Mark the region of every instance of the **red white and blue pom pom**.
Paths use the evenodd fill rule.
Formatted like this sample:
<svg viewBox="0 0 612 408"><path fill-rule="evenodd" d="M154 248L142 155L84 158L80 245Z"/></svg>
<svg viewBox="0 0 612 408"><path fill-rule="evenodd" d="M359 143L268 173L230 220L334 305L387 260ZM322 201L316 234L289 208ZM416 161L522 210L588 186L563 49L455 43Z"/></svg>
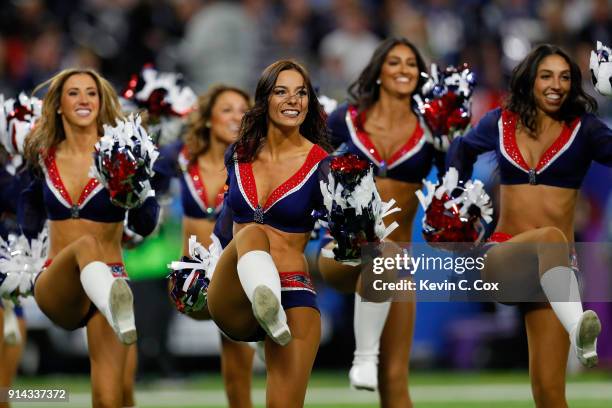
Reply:
<svg viewBox="0 0 612 408"><path fill-rule="evenodd" d="M23 92L18 95L17 100L10 98L4 101L4 96L0 95L0 132L0 140L6 151L12 156L22 154L26 137L33 128L36 122L41 117L42 101L35 97L29 97Z"/></svg>
<svg viewBox="0 0 612 408"><path fill-rule="evenodd" d="M35 278L42 269L47 258L48 241L47 231L45 228L36 239L29 240L24 236L10 235L6 241L0 237L0 296L4 298L9 298L18 304L19 297L31 295Z"/></svg>
<svg viewBox="0 0 612 408"><path fill-rule="evenodd" d="M484 189L483 183L478 180L466 182L463 187L459 186L458 179L458 171L454 168L450 168L445 175L440 185L435 185L428 181L424 181L426 194L418 190L416 194L425 212L422 222L423 234L427 242L476 242L481 239L484 230L480 221L483 220L487 223L491 223L493 211L490 198Z"/></svg>
<svg viewBox="0 0 612 408"><path fill-rule="evenodd" d="M150 179L154 174L153 165L159 153L145 130L141 125L141 120L139 116L130 115L126 120L118 120L115 127L104 125L104 136L95 144L94 163L90 172L92 176L97 178L108 190L112 201L115 205L125 208L133 208L142 204L146 198L152 194Z"/></svg>
<svg viewBox="0 0 612 408"><path fill-rule="evenodd" d="M605 46L598 40L596 46L596 51L591 51L590 64L591 77L596 90L601 94L608 97L612 97L612 51L609 47Z"/></svg>
<svg viewBox="0 0 612 408"><path fill-rule="evenodd" d="M145 66L139 75L132 75L127 87L121 94L123 98L134 103L140 108L146 109L152 117L158 118L164 116L184 116L190 113L194 108L197 102L197 97L191 88L181 85L181 75L176 73L165 73L159 72L150 66Z"/></svg>
<svg viewBox="0 0 612 408"><path fill-rule="evenodd" d="M174 261L168 266L172 271L168 278L170 282L170 296L179 312L188 314L192 312L196 312L205 308L207 303L207 289L222 251L221 245L216 235L211 235L212 242L208 249L207 249L197 241L196 237L192 235L189 240L189 256L182 257L180 261Z"/></svg>
<svg viewBox="0 0 612 408"><path fill-rule="evenodd" d="M438 150L446 151L453 139L464 133L470 124L471 116L471 98L476 81L475 76L465 63L460 69L449 65L443 72L439 72L436 64L432 64L430 75L422 88L422 98L419 94L414 96L417 107L431 133L431 142Z"/></svg>
<svg viewBox="0 0 612 408"><path fill-rule="evenodd" d="M333 256L336 260L344 262L355 262L361 257L361 244L381 242L399 225L394 221L388 228L383 221L384 217L401 209L394 207L395 201L383 202L375 187L373 171L369 163L352 154L334 157L330 164L330 172L328 176L328 182L320 181L320 187L323 198L326 214L319 215L322 219L322 224L327 227L337 243L337 247L333 249ZM331 254L323 253L323 255L331 257Z"/></svg>

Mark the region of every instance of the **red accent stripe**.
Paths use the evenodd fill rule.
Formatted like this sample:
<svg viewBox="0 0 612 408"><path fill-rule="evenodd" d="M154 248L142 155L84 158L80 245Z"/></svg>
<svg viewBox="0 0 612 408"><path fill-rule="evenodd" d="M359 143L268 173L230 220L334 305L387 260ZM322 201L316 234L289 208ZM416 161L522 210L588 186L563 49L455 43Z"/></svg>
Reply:
<svg viewBox="0 0 612 408"><path fill-rule="evenodd" d="M366 117L366 111L359 114L355 106L349 106L350 117L356 132L357 137L364 146L375 159L379 162L383 161L382 157L376 148L369 135L365 130L364 125ZM424 132L420 125L418 119L415 128L412 134L400 149L393 153L386 162L387 166L390 166L394 163L399 160L416 146L424 135Z"/></svg>
<svg viewBox="0 0 612 408"><path fill-rule="evenodd" d="M531 169L525 160L518 146L516 138L516 125L518 121L518 114L505 110L502 113L503 137L504 147L508 156L514 160L520 167L527 171ZM551 145L542 155L535 169L537 172L547 165L550 161L569 141L574 130L579 123L578 117L568 126L564 123L560 134Z"/></svg>
<svg viewBox="0 0 612 408"><path fill-rule="evenodd" d="M489 238L487 241L490 242L495 242L499 243L507 241L513 237L513 235L503 232L494 232Z"/></svg>
<svg viewBox="0 0 612 408"><path fill-rule="evenodd" d="M44 163L52 183L55 188L71 207L74 204L61 178L55 159L56 147L51 147L44 159ZM88 198L91 193L100 183L96 178L90 178L88 182L84 187L77 202L79 206Z"/></svg>
<svg viewBox="0 0 612 408"><path fill-rule="evenodd" d="M313 145L301 167L288 179L272 191L262 208L265 211L278 201L286 192L294 188L301 183L312 169L315 166L328 155L319 145ZM256 207L259 205L256 185L252 167L252 163L239 163L240 180L243 188L252 206Z"/></svg>
<svg viewBox="0 0 612 408"><path fill-rule="evenodd" d="M315 290L309 275L307 272L301 271L294 272L279 272L280 280L281 284L281 288L297 288L310 290L314 292Z"/></svg>

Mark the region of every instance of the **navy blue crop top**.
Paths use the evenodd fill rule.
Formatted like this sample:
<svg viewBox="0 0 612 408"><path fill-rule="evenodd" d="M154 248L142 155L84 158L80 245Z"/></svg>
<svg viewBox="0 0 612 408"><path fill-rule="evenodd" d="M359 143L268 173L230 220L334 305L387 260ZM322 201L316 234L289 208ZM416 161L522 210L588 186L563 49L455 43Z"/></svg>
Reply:
<svg viewBox="0 0 612 408"><path fill-rule="evenodd" d="M544 153L535 167L531 169L524 159L518 147L515 133L519 115L499 108L487 113L476 126L465 135L453 141L447 156L447 167L455 167L459 171L460 179L465 180L471 177L474 162L479 154L489 151L495 151L500 171L501 184L540 184L575 189L579 189L586 174L593 160L608 166L612 166L612 131L593 114L588 113L563 126L561 133Z"/></svg>
<svg viewBox="0 0 612 408"><path fill-rule="evenodd" d="M20 173L21 185L24 187L19 195L19 205L17 210L18 220L25 235L33 238L43 227L46 219L52 220L85 219L97 222L109 223L124 222L126 215L126 210L112 203L107 189L96 178L91 178L81 192L77 201L73 202L61 179L55 160L55 149L51 149L41 162L41 167L44 174L44 178L25 170ZM131 230L139 234L145 236L152 232L157 222L159 207L153 196L147 198L141 206L128 211L127 223Z"/></svg>
<svg viewBox="0 0 612 408"><path fill-rule="evenodd" d="M413 133L399 149L385 162L381 156L364 128L366 112L359 113L356 107L345 103L328 116L328 126L331 131L331 141L333 146L340 149L344 153L353 153L370 162L374 165L375 176L386 177L397 180L412 183L421 183L423 179L427 177L435 161L440 174L444 173L444 153L438 152L428 140L431 136L427 127L422 120L421 116L417 115L419 119Z"/></svg>
<svg viewBox="0 0 612 408"><path fill-rule="evenodd" d="M301 167L293 175L274 190L263 205L258 204L257 189L251 163L241 163L234 159L228 167L228 189L224 202L222 213L215 226L215 233L224 247L231 239L232 223L256 223L265 224L282 231L293 233L301 233L311 231L314 225L315 219L312 212L322 209L323 203L319 181L323 180L327 181L327 175L329 171L328 154L319 145L314 145L310 151Z"/></svg>
<svg viewBox="0 0 612 408"><path fill-rule="evenodd" d="M180 180L180 186L181 202L184 215L192 218L201 219L216 219L221 210L224 194L227 189L227 185L222 186L220 190L216 195L214 203L209 203L207 191L197 163L188 163L186 147L181 141L179 141L160 148L160 154L154 165L156 173L153 183L154 188L160 192L167 192L169 185L169 178L176 177Z"/></svg>

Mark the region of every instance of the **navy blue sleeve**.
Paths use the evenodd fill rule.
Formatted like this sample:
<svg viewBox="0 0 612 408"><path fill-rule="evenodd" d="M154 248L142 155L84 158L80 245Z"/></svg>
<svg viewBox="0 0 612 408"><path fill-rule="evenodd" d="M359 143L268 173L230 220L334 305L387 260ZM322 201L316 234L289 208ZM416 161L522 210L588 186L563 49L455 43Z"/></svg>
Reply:
<svg viewBox="0 0 612 408"><path fill-rule="evenodd" d="M604 123L594 115L588 115L588 131L590 150L593 155L593 160L605 166L612 167L612 130Z"/></svg>
<svg viewBox="0 0 612 408"><path fill-rule="evenodd" d="M43 229L46 221L46 211L44 207L42 188L42 176L35 174L32 170L24 169L17 174L17 181L20 192L18 196L17 219L24 235L29 239L36 238Z"/></svg>
<svg viewBox="0 0 612 408"><path fill-rule="evenodd" d="M501 109L498 108L487 113L478 123L478 124L464 135L453 140L446 155L446 168L455 167L458 171L460 180L464 181L470 178L472 174L474 164L480 154L496 149L498 134L497 128L499 119L501 115Z"/></svg>
<svg viewBox="0 0 612 408"><path fill-rule="evenodd" d="M7 213L16 214L17 208L17 199L19 192L19 184L15 176L8 172L4 166L0 166L0 213Z"/></svg>
<svg viewBox="0 0 612 408"><path fill-rule="evenodd" d="M231 175L233 171L232 161L229 160L232 149L231 145L226 151L224 157L228 175L226 182L228 187L224 194L224 198L222 208L216 220L213 233L219 240L223 248L225 248L233 238L233 211L230 206L228 201L228 197L230 189L230 184L232 179Z"/></svg>
<svg viewBox="0 0 612 408"><path fill-rule="evenodd" d="M178 162L178 156L183 147L183 142L179 141L166 145L160 148L159 155L154 164L154 169L155 173L151 181L152 188L155 190L158 195L164 195L169 189L170 183L172 178L180 176L180 170Z"/></svg>
<svg viewBox="0 0 612 408"><path fill-rule="evenodd" d="M155 197L148 197L141 206L129 210L127 216L127 225L129 229L142 236L145 237L151 234L157 225L160 209L159 205Z"/></svg>
<svg viewBox="0 0 612 408"><path fill-rule="evenodd" d="M343 143L347 141L350 137L346 122L346 115L348 107L348 103L345 103L340 105L337 109L330 114L327 119L327 125L330 132L330 142L335 149L339 147Z"/></svg>

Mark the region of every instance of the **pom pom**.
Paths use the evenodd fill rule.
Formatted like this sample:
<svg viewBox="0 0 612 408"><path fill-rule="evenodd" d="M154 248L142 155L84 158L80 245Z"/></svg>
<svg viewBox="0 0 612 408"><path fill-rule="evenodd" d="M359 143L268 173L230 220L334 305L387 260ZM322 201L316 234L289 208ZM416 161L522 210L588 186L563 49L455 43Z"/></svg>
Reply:
<svg viewBox="0 0 612 408"><path fill-rule="evenodd" d="M401 209L393 208L395 201L383 202L376 189L374 180L373 171L369 163L352 154L334 157L330 163L330 172L328 176L328 183L321 181L320 186L326 213L319 216L329 229L331 234L337 242L337 247L333 249L335 259L344 262L350 262L361 258L361 244L379 242L387 236L399 225L395 222L387 228L382 219L388 215Z"/></svg>
<svg viewBox="0 0 612 408"><path fill-rule="evenodd" d="M208 250L201 245L197 240L195 236L191 236L189 240L189 256L182 257L180 261L172 262L168 267L173 270L168 277L170 284L170 296L179 312L187 314L203 310L207 304L207 290L215 268L222 251L221 244L216 236L212 233L211 238L213 241Z"/></svg>
<svg viewBox="0 0 612 408"><path fill-rule="evenodd" d="M36 239L29 240L24 236L9 235L7 242L0 237L0 296L11 299L18 304L19 297L31 295L35 278L42 269L47 258L48 241L47 231L45 228Z"/></svg>
<svg viewBox="0 0 612 408"><path fill-rule="evenodd" d="M181 85L182 75L175 73L165 73L159 72L152 67L147 65L143 69L139 75L133 75L128 83L127 87L121 92L121 97L130 102L134 103L137 107L146 109L152 117L157 118L164 116L184 116L190 113L193 109L197 102L197 97L191 88Z"/></svg>
<svg viewBox="0 0 612 408"><path fill-rule="evenodd" d="M458 185L458 171L454 168L450 168L444 176L441 184L437 186L424 179L424 183L427 193L418 190L416 194L425 212L422 222L423 234L426 242L476 242L480 240L484 231L480 220L491 223L493 211L489 197L484 189L484 185L479 180L467 182L463 188Z"/></svg>
<svg viewBox="0 0 612 408"><path fill-rule="evenodd" d="M596 90L601 94L608 97L612 97L612 51L609 47L605 46L598 40L596 46L597 47L596 51L591 51L590 66L592 81Z"/></svg>
<svg viewBox="0 0 612 408"><path fill-rule="evenodd" d="M475 83L475 76L465 63L461 69L450 66L440 73L436 65L432 63L430 75L422 88L422 98L419 94L414 96L417 107L430 131L432 137L431 142L438 150L446 151L454 138L462 135L469 126L471 118L471 99Z"/></svg>
<svg viewBox="0 0 612 408"><path fill-rule="evenodd" d="M0 113L0 140L6 151L11 155L23 154L23 150L26 137L33 128L36 122L41 117L42 101L35 97L28 97L23 91L19 96L17 100L11 98L5 101L3 95L0 95L0 109L3 109Z"/></svg>
<svg viewBox="0 0 612 408"><path fill-rule="evenodd" d="M151 192L150 179L154 174L153 165L159 153L147 133L141 125L141 120L139 116L130 115L127 120L118 120L115 127L104 125L104 136L95 144L94 163L90 172L91 176L96 177L108 190L113 204L125 208L133 208L141 205Z"/></svg>
<svg viewBox="0 0 612 408"><path fill-rule="evenodd" d="M320 104L323 108L325 114L329 116L337 107L338 106L338 102L334 99L328 97L324 95L321 95L317 97Z"/></svg>

